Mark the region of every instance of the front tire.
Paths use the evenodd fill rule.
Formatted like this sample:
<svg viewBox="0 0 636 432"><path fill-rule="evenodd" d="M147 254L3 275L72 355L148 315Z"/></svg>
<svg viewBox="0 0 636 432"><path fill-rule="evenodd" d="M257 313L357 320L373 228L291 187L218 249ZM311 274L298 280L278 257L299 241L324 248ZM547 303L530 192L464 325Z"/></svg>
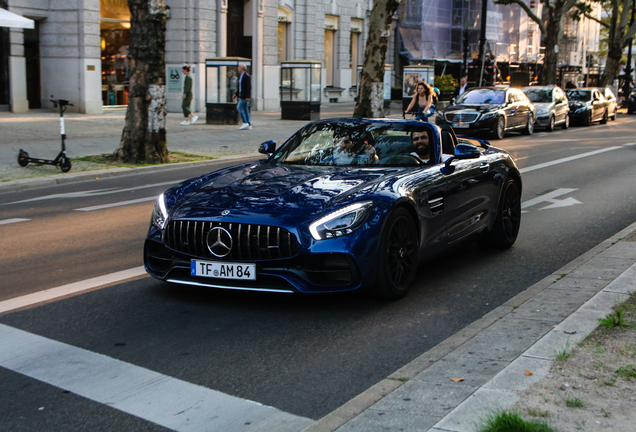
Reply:
<svg viewBox="0 0 636 432"><path fill-rule="evenodd" d="M63 157L60 161L60 165L61 171L65 173L71 170L72 164L70 159L66 157Z"/></svg>
<svg viewBox="0 0 636 432"><path fill-rule="evenodd" d="M493 137L496 139L500 140L504 138L505 134L505 119L503 116L499 116L497 119L495 124L493 128Z"/></svg>
<svg viewBox="0 0 636 432"><path fill-rule="evenodd" d="M512 178L508 178L504 184L500 201L498 207L498 212L495 223L492 230L485 232L479 242L480 246L503 249L510 248L515 242L519 231L521 215L521 191L519 183Z"/></svg>
<svg viewBox="0 0 636 432"><path fill-rule="evenodd" d="M602 124L607 124L608 120L608 113L607 109L604 113L602 118L600 122Z"/></svg>
<svg viewBox="0 0 636 432"><path fill-rule="evenodd" d="M570 120L569 115L566 115L563 123L561 127L563 128L561 129L568 129L570 124Z"/></svg>
<svg viewBox="0 0 636 432"><path fill-rule="evenodd" d="M550 132L554 131L555 127L555 117L551 115L550 120L546 128L547 133L548 132Z"/></svg>
<svg viewBox="0 0 636 432"><path fill-rule="evenodd" d="M28 156L29 158L28 153L22 150L20 150L17 160L19 165L22 167L26 167L28 165L29 161Z"/></svg>
<svg viewBox="0 0 636 432"><path fill-rule="evenodd" d="M377 259L377 276L375 286L375 294L383 298L396 299L404 297L410 288L416 275L417 267L418 247L417 232L412 217L406 209L398 208L389 216L382 233Z"/></svg>
<svg viewBox="0 0 636 432"><path fill-rule="evenodd" d="M534 118L531 113L528 117L527 123L525 128L523 129L522 133L525 135L532 135L532 134L534 130Z"/></svg>

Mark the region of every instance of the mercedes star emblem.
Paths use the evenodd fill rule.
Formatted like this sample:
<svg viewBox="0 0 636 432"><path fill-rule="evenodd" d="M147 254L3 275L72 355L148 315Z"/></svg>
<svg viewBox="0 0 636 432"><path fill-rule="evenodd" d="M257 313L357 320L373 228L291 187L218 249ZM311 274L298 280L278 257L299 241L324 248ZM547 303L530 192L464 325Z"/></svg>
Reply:
<svg viewBox="0 0 636 432"><path fill-rule="evenodd" d="M210 252L215 256L219 258L225 257L231 252L233 243L232 237L229 231L221 227L213 227L209 232L207 236L207 245Z"/></svg>

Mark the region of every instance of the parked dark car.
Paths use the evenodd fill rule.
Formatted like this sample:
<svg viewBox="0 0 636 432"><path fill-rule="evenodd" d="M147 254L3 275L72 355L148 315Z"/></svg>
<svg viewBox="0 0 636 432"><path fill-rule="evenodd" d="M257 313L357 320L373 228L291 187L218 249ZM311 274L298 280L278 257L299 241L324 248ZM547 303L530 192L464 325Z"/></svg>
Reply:
<svg viewBox="0 0 636 432"><path fill-rule="evenodd" d="M415 121L376 119L331 119L308 123L278 149L273 141L262 143L259 151L268 155L266 159L219 170L186 181L165 191L156 202L144 247L145 270L155 278L172 283L217 288L288 293L325 293L367 289L377 295L395 299L405 295L413 281L420 262L466 239L472 239L487 247L508 248L515 242L520 225L522 184L519 171L508 153L479 140L457 138L451 129L443 130L433 124Z"/></svg>
<svg viewBox="0 0 636 432"><path fill-rule="evenodd" d="M627 113L630 114L634 113L636 110L636 91L632 91L630 95L627 99Z"/></svg>
<svg viewBox="0 0 636 432"><path fill-rule="evenodd" d="M617 99L615 95L610 87L603 87L598 89L608 102L608 118L612 120L616 120L618 107L618 103Z"/></svg>
<svg viewBox="0 0 636 432"><path fill-rule="evenodd" d="M481 133L488 134L497 139L502 139L507 131L519 131L530 136L534 130L535 120L535 107L520 89L505 87L482 87L470 89L463 94L452 104L439 111L436 118L436 124L446 124L454 128L457 134L470 136Z"/></svg>
<svg viewBox="0 0 636 432"><path fill-rule="evenodd" d="M524 87L522 90L535 107L536 121L535 127L541 127L550 132L554 130L555 126L560 126L564 129L569 128L569 103L564 91L559 87L552 84L547 86L534 86Z"/></svg>
<svg viewBox="0 0 636 432"><path fill-rule="evenodd" d="M594 121L599 121L603 124L607 123L609 116L609 103L597 88L582 88L567 90L566 94L569 100L570 114L570 122L577 123L590 126Z"/></svg>

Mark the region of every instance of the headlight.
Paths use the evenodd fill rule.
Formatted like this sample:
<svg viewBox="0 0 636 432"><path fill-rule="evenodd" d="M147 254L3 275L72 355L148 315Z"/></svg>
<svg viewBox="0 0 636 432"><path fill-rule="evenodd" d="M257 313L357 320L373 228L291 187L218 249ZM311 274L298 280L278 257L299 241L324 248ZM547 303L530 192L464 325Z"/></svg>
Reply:
<svg viewBox="0 0 636 432"><path fill-rule="evenodd" d="M549 111L546 109L542 109L537 112L537 114L538 116L548 114Z"/></svg>
<svg viewBox="0 0 636 432"><path fill-rule="evenodd" d="M497 114L497 112L489 112L481 114L481 118L484 119L492 118L496 116Z"/></svg>
<svg viewBox="0 0 636 432"><path fill-rule="evenodd" d="M153 209L152 216L151 220L153 225L162 230L163 230L167 221L168 217L168 213L166 209L163 192L158 198Z"/></svg>
<svg viewBox="0 0 636 432"><path fill-rule="evenodd" d="M327 215L311 223L309 227L312 237L316 240L321 240L339 237L350 234L359 228L363 224L371 210L373 204L371 201L367 201L347 206L341 209Z"/></svg>
<svg viewBox="0 0 636 432"><path fill-rule="evenodd" d="M575 113L581 113L586 111L589 109L585 106L583 107L581 107L575 110Z"/></svg>

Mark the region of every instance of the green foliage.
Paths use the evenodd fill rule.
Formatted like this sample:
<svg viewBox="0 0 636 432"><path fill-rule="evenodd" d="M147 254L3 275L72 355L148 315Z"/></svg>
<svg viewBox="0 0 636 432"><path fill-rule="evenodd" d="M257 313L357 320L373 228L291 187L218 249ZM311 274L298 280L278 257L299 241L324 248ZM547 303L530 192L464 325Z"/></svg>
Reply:
<svg viewBox="0 0 636 432"><path fill-rule="evenodd" d="M581 408L585 406L583 402L578 398L565 398L564 401L567 407L572 408Z"/></svg>
<svg viewBox="0 0 636 432"><path fill-rule="evenodd" d="M624 310L615 310L614 313L608 315L604 318L599 318L598 320L603 327L609 329L617 327L624 327L626 326L624 318Z"/></svg>
<svg viewBox="0 0 636 432"><path fill-rule="evenodd" d="M434 86L438 88L441 91L452 91L458 86L458 82L451 74L446 74L442 76L434 76Z"/></svg>
<svg viewBox="0 0 636 432"><path fill-rule="evenodd" d="M617 375L623 376L626 380L631 381L632 378L636 378L636 369L631 365L627 365L629 366L621 367L616 371Z"/></svg>
<svg viewBox="0 0 636 432"><path fill-rule="evenodd" d="M490 416L485 420L478 430L480 432L557 432L545 422L533 420L527 421L520 417L518 413L512 412L501 411Z"/></svg>
<svg viewBox="0 0 636 432"><path fill-rule="evenodd" d="M561 350L555 353L555 360L558 361L563 361L570 357L572 353L570 349L569 340L566 343L565 347Z"/></svg>

